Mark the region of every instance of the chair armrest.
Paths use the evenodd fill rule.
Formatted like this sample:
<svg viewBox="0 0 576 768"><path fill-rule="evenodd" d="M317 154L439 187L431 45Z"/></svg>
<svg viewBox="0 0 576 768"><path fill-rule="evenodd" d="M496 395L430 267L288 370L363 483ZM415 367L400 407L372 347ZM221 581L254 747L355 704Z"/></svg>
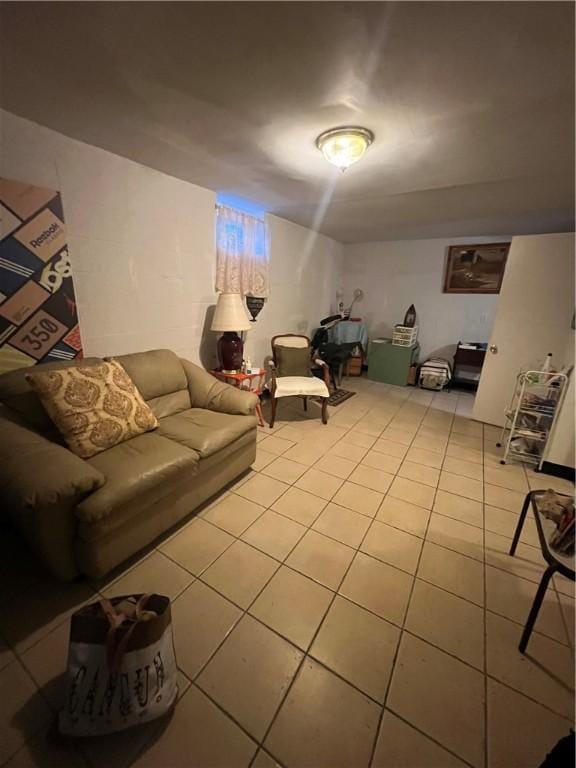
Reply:
<svg viewBox="0 0 576 768"><path fill-rule="evenodd" d="M187 360L182 359L181 362L187 377L192 406L209 410L237 415L253 415L259 399L256 394L236 388L220 381L206 371Z"/></svg>
<svg viewBox="0 0 576 768"><path fill-rule="evenodd" d="M330 391L329 367L327 363L319 358L314 358L313 363L317 365L323 369L323 380Z"/></svg>

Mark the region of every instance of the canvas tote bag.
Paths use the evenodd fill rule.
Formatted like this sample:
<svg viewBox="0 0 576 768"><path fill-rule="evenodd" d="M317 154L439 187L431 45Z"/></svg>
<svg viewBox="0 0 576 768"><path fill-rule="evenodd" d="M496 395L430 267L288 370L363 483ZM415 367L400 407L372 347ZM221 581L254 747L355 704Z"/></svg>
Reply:
<svg viewBox="0 0 576 768"><path fill-rule="evenodd" d="M59 715L59 728L61 733L68 736L89 736L119 731L158 718L172 709L177 699L177 671L172 632L170 600L164 596L154 594L117 597L110 600L103 599L83 607L73 614L71 621L65 704Z"/></svg>

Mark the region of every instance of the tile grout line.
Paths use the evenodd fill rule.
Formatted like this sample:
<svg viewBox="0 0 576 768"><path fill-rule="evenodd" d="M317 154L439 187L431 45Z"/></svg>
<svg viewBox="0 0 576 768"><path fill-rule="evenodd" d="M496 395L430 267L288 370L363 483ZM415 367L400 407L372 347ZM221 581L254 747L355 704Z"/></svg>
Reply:
<svg viewBox="0 0 576 768"><path fill-rule="evenodd" d="M247 615L271 631L273 630L248 612L266 588L284 563L273 558L279 565L265 582L246 608L239 606L212 586L203 581L201 577L210 567L220 559L236 541L242 541L239 537L233 536L233 542L196 576L197 580L241 610L241 613L213 650L212 652L191 678L184 672L191 685L183 695L183 698L192 686L196 688L212 702L224 715L232 720L257 746L253 757L250 762L251 765L262 745L262 744L239 723L234 716L230 713L206 691L197 684L198 679L239 624ZM271 507L265 507L259 516L243 531L241 535L266 513ZM300 541L302 536L294 545L285 558L289 557ZM149 742L147 742L134 759L135 760L144 752ZM242 542L256 551L261 551L246 542ZM272 503L274 503L286 493L287 489ZM291 643L296 648L301 651L295 644ZM184 591L193 585L190 584Z"/></svg>
<svg viewBox="0 0 576 768"><path fill-rule="evenodd" d="M487 574L486 551L486 514L485 510L486 506L483 492L482 516L483 518L483 581L483 595L484 599L483 612L483 650L484 672L483 676L484 690L484 768L489 768L489 724L488 701L488 648L487 625ZM485 481L485 471L486 467L485 456L484 427L483 430L483 436L482 467L483 481Z"/></svg>
<svg viewBox="0 0 576 768"><path fill-rule="evenodd" d="M307 658L311 659L316 663L318 663L316 659L308 653L312 648L321 628L337 597L344 597L339 595L339 591L347 576L361 549L358 548L344 572L335 590L328 606L314 633L306 651L303 656L301 661L276 710L262 740L262 746L263 746L279 715L281 710L301 671ZM369 527L362 537L361 546L368 532ZM323 665L322 666L332 672L327 666ZM348 680L345 684L350 684ZM356 686L351 686L358 690ZM381 703L377 706L383 706Z"/></svg>
<svg viewBox="0 0 576 768"><path fill-rule="evenodd" d="M352 683L344 678L341 677L338 673L322 664L322 662L318 662L314 657L309 654L309 651L306 651L306 655L313 659L322 666L324 667L341 679L347 684L354 688L355 689L360 693L366 696L372 700L374 700L369 695L359 689ZM439 647L434 645L433 643L428 643L431 645L437 648L441 651L445 653L447 653L447 655L452 656L455 660L459 661L467 666L470 666L473 670L478 671L478 669L469 664L458 657L450 653ZM331 602L327 612L324 615L324 617L316 631L315 635L317 634L320 629L325 618L331 606L335 599L335 597L334 597ZM259 623L263 623L262 624L273 632L289 642L288 638L286 638L275 630L262 622ZM347 432L346 432L341 436L340 440L336 441L337 442L338 442L346 437L345 436L355 427L350 427ZM274 716L272 723L271 722L270 727L271 729L272 725L276 718L279 712L279 709ZM383 617L376 615L378 614L372 614L374 615L381 619L385 621L390 621L386 619L383 619ZM376 518L370 518L372 519L372 523L371 523L369 528L366 533L367 533L375 519ZM364 606L359 606L365 610L368 610L368 612L372 613L370 610L365 608ZM311 643L308 648L310 649L311 648L314 641L314 637ZM286 567L291 568L290 566L286 565L286 563L285 562L281 563ZM298 671L297 671L293 679L293 683L298 673ZM444 453L444 456L443 461L445 461L446 457L446 453ZM410 634L414 634L409 631L410 630L405 630ZM312 529L312 526L308 526L307 525L308 529ZM251 617L254 618L258 621L260 621L255 617ZM355 551L361 551L359 548ZM394 625L394 622L388 622L390 623ZM316 519L319 519L317 518L321 515L318 515ZM415 435L413 439L415 439L416 435ZM294 486L294 483L290 484ZM331 502L327 501L327 504ZM346 573L343 578L344 579L346 575ZM305 577L309 578L311 577L307 576ZM445 750L446 748L442 745ZM408 608L409 607L409 603L407 607ZM286 556L289 557L289 554ZM385 498L386 494L384 494ZM350 567L352 563L351 563L349 567ZM466 598L462 598L460 599L464 599ZM426 641L424 642L428 642L430 641ZM514 689L512 688L512 690L516 690ZM326 501L325 499L322 500ZM393 419L389 420L392 421L392 420ZM267 508L270 509L270 507ZM297 546L297 545L298 544L294 545ZM350 568L346 569L349 570L349 569ZM418 637L417 634L416 637ZM453 418L454 420L454 415ZM362 545L361 543L360 546ZM294 570L296 569L291 569ZM398 569L401 570L403 569ZM265 588L264 586L263 589ZM256 597L255 600L257 599ZM347 599L349 598L344 598ZM355 601L350 601L353 602ZM467 601L470 602L472 601ZM517 692L520 693L522 692Z"/></svg>
<svg viewBox="0 0 576 768"><path fill-rule="evenodd" d="M369 766L373 765L374 760L382 726L383 717L388 703L388 699L395 674L398 656L402 642L405 627L416 582L416 576L418 572L422 556L423 549L423 545L421 546L409 594L404 613L404 616L392 664L391 672L386 689L382 709L378 723L369 761ZM431 508L426 527L424 540L425 542L432 515L432 510ZM437 490L435 489L432 507L434 506ZM415 438L414 437L409 446L410 448ZM453 424L453 417L450 423Z"/></svg>
<svg viewBox="0 0 576 768"><path fill-rule="evenodd" d="M359 551L359 547L355 555L351 560L338 584L337 588L308 646L308 649L303 656L301 661L281 700L261 741L260 745L261 749L265 743L268 736L273 727L286 700L296 681L305 662L306 658L311 658L315 661L314 657L309 656L309 650L312 648L316 638L330 610L338 595L338 591L341 587ZM368 532L368 527L359 545L361 546ZM350 427L346 434L354 427Z"/></svg>
<svg viewBox="0 0 576 768"><path fill-rule="evenodd" d="M266 511L270 510L277 514L283 514L275 511L277 510L272 510L272 505L268 505L267 507L263 507L262 511L258 517L254 520L238 535L233 535L226 531L227 535L232 535L233 541L208 565L197 575L189 571L187 572L191 574L193 581L179 592L174 599L174 601L184 593L195 581L200 579L200 576L224 554L232 545L236 541L243 541L240 537L253 525L263 516ZM349 681L342 677L336 672L323 664L310 655L309 652L313 644L315 637L319 631L325 619L327 614L331 607L338 593L336 592L330 603L330 604L321 621L317 629L313 639L309 645L307 651L305 651L304 660L306 656L308 656L321 666L328 669L347 684L365 696L374 701L370 695L362 691ZM105 587L107 589L119 580L128 573L137 567L143 562L144 562L156 551L160 554L164 555L167 559L174 563L181 568L188 570L179 563L171 558L163 552L156 547L155 547L143 558L139 562L135 563L123 573L116 577L110 584ZM290 566L286 565L285 561L290 555L293 550L298 544L301 540L302 537L299 538L292 549L286 556L283 561L277 561L281 563L278 568L274 572L268 581L264 585L258 594L247 609L243 610L243 613L227 634L225 640L237 625L244 615L248 612L250 608L258 598L260 593L267 587L270 581L278 571L280 567L284 566L288 568L292 568ZM380 431L379 435L375 438L371 448L366 449L364 456L365 456L367 452L371 450L375 444L377 440L382 438L383 434L405 404L409 401L410 397L400 401L400 405L397 405L396 409L393 415L388 418L387 425ZM353 430L357 428L357 424L365 417L363 416L357 419L352 425L348 427L340 437L330 446L325 449L324 456L328 455L330 450L338 443L345 439L348 434ZM357 548L352 547L350 548L355 549L355 554L342 579L338 588L339 589L342 583L345 578L347 573L355 559L358 552L359 552L365 537L369 530L372 528L373 524L376 520L376 516L370 518L370 516L365 516L371 520L364 536L361 543ZM418 427L415 433L409 446L410 447L418 435L418 433L423 424L425 417L431 410L431 404L429 404L424 413L418 422ZM7 642L8 647L14 652L16 657L24 668L29 677L30 676L37 688L40 688L36 684L36 682L26 666L23 662L20 656L20 653L15 651L13 647ZM53 633L65 622L69 620L69 617L64 619L54 627L47 634L42 637L35 643L31 647L31 648ZM544 708L549 709L547 705L543 704L535 699L533 699L525 694L521 691L518 691L505 683L500 683L510 689L530 700L534 701L541 706L546 707ZM416 574L411 574L413 577L413 581L412 588L406 610L406 614L404 620L404 624L405 622L411 600L415 582L414 580L417 578ZM318 518L322 513L321 511L316 517L314 521L308 526L304 525L307 530L313 530L312 527ZM202 519L198 518L198 514L202 511L202 507L184 528L182 530L189 525L193 523L195 519ZM102 590L97 588L91 583L89 583L89 587L94 590L95 590L96 594L102 594ZM447 452L445 447L443 454L442 466L440 470L441 472L447 457ZM258 620L256 617L251 617L258 621L265 626L270 630L281 637L283 637L282 635ZM288 486L286 489L281 495L282 497L289 489L289 488L294 486L296 481L292 483L284 483ZM377 615L378 614L373 614L380 619L393 625L394 625L394 622L390 622L389 620ZM212 498L207 505L207 507L215 503L217 504L219 500ZM413 634L408 630L403 629L401 633L399 638L398 647L399 647L403 631L405 631L409 634ZM486 572L486 567L487 565L484 551L484 575ZM399 466L399 470L406 459L406 453ZM485 465L485 454L484 449L482 453L483 457L483 468ZM332 500L327 501L321 497L323 501L326 501L325 507L330 503L335 503L330 501ZM427 528L428 529L429 524L431 516L433 510L429 510L430 513ZM274 715L273 722L274 722L279 713L279 709ZM452 412L452 418L451 423L452 425L456 417ZM371 613L373 612L363 606L359 606L363 609ZM438 483L435 489L434 499L435 498L438 490ZM274 455L274 459L282 457L282 453L278 455ZM204 522L208 522L215 527L218 528L220 527L216 525L207 520ZM388 493L388 489L383 495L383 499L387 497ZM453 655L440 648L438 649L451 656ZM452 657L458 660L463 663L467 663L455 656ZM391 679L393 674L395 665L395 660L394 662L391 674ZM356 466L362 463L362 459L359 461L355 461ZM398 476L396 471L396 473L387 473L392 475L393 477ZM484 611L485 617L487 609L485 603L484 607ZM183 674L186 679L188 679L187 675L180 670L181 674ZM213 590L219 594L215 588L208 585L210 589L215 589ZM196 685L197 689L200 687L195 684L195 682L191 681L191 685ZM306 466L309 470L314 464L312 466L308 465L300 465L302 466ZM341 478L337 478L343 480L343 482L348 482L347 478L343 479ZM230 716L225 710L221 708L223 712L224 711L229 718ZM295 680L299 670L296 673L292 682ZM380 561L379 558L374 558L382 563L387 561ZM83 759L87 760L88 758L82 754ZM286 425L282 425L278 431L282 429ZM244 482L247 482L250 478L248 476ZM237 480L236 482L230 484L231 486L237 484ZM180 531L176 531L173 535L177 535ZM250 546L254 546L246 542L242 542ZM484 528L484 542L485 538L486 531ZM458 554L464 554L454 549ZM393 566L389 563L387 564L394 568L398 566ZM257 547L253 547L255 550L260 551ZM224 595L223 596L226 600L230 599ZM301 574L308 578L312 578L304 574ZM266 551L265 553L269 558L270 556ZM385 705L381 705L383 710L384 710ZM18 751L25 745L22 744ZM286 452L290 449L286 448L284 452ZM252 473L254 475L258 473L257 471ZM557 596L557 590L554 584L556 594ZM196 676L196 677L202 672L199 671ZM258 749L254 756L254 760L258 751ZM421 549L419 560L420 561L421 554L422 550ZM458 596L462 599L467 599L460 596ZM293 443L293 445L298 445L298 443ZM287 638L282 638L290 642ZM485 677L487 677L486 670L485 671ZM448 437L451 433L451 430L448 434ZM485 645L485 654L486 652L486 643ZM272 722L269 727L272 728ZM328 539L333 537L327 536ZM234 491L230 491L230 493L234 493ZM397 570L403 571L403 569L399 569ZM449 592L447 589L443 591ZM547 638L553 640L555 638ZM429 643L435 647L433 643ZM558 716L564 717L562 714ZM415 727L411 723L411 727ZM368 436L373 437L373 434ZM509 620L509 617L504 617ZM553 712L555 710L548 710ZM321 460L320 458L316 463ZM335 494L333 494L332 497L333 498ZM424 542L427 539L423 539ZM272 558L276 560L278 558ZM201 582L205 584L207 582ZM353 603L355 601L349 601ZM429 642L428 640L423 642ZM376 740L378 736L378 732L376 738ZM361 433L364 434L369 434L367 433ZM465 416L461 418L466 418ZM365 487L364 485L360 487ZM361 514L360 512L356 514ZM291 519L290 517L286 519ZM460 522L465 522L464 520ZM298 523L301 525L303 523ZM224 528L220 530L225 530ZM402 528L398 530L403 530ZM405 531L404 531L406 533L410 533ZM325 533L321 535L326 535ZM336 539L335 541L340 541ZM338 543L343 543L342 541ZM290 570L295 570L294 568ZM314 583L319 583L318 581ZM448 594L453 594L452 592ZM343 599L348 599L347 597ZM474 669L478 668L472 667ZM252 739L254 737L249 737ZM275 502L271 503L274 504ZM298 571L295 572L299 573ZM314 579L311 580L315 581ZM423 579L420 580L424 581ZM471 604L475 605L474 603ZM442 748L446 749L445 747ZM485 577L484 580L485 583ZM565 621L564 624L565 627Z"/></svg>
<svg viewBox="0 0 576 768"><path fill-rule="evenodd" d="M284 704L297 680L307 658L311 658L315 661L314 657L309 656L309 651L313 646L317 636L329 612L348 573L354 562L359 551L359 547L344 572L331 599L329 604L311 639L298 667L276 709L261 741L260 747L263 747L277 719ZM369 529L368 527L359 546L361 546ZM350 427L342 437L348 434L353 427Z"/></svg>

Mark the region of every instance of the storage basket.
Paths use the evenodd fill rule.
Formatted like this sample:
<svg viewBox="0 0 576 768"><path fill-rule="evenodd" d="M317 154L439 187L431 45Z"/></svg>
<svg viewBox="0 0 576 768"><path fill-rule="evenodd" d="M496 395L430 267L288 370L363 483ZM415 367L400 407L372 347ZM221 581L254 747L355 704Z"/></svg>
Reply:
<svg viewBox="0 0 576 768"><path fill-rule="evenodd" d="M441 358L430 358L420 367L419 376L419 387L426 389L440 391L448 384L451 378L451 369L448 361Z"/></svg>
<svg viewBox="0 0 576 768"><path fill-rule="evenodd" d="M418 326L412 327L408 327L396 325L393 331L392 345L411 347L416 343L418 334Z"/></svg>

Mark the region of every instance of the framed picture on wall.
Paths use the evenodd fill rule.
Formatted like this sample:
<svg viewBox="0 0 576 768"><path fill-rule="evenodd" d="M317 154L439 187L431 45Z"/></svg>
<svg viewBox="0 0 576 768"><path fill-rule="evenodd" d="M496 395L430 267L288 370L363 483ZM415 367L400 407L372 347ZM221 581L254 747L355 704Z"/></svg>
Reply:
<svg viewBox="0 0 576 768"><path fill-rule="evenodd" d="M510 243L495 243L491 244L457 245L448 248L443 290L446 293L491 294L498 294L500 290L510 245Z"/></svg>

